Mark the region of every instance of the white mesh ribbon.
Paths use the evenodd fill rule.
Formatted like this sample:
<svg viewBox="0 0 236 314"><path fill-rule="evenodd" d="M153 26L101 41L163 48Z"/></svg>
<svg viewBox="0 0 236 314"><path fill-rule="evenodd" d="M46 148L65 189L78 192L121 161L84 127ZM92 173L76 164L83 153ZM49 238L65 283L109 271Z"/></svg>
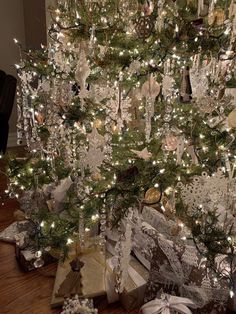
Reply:
<svg viewBox="0 0 236 314"><path fill-rule="evenodd" d="M141 309L143 314L170 314L172 310L173 311L183 314L190 314L192 313L189 309L188 307L195 307L195 304L189 299L180 297L172 296L167 294L163 294L160 299L156 299L147 303L147 304L143 305Z"/></svg>
<svg viewBox="0 0 236 314"><path fill-rule="evenodd" d="M181 296L189 298L195 303L198 308L202 308L209 300L207 295L203 288L188 284L187 284L192 268L190 265L184 264L181 263L177 254L173 247L173 242L161 237L158 237L158 244L160 248L163 252L167 258L170 265L170 268L165 264L161 265L159 269L159 275L158 281L162 284L167 284L179 286L178 287Z"/></svg>

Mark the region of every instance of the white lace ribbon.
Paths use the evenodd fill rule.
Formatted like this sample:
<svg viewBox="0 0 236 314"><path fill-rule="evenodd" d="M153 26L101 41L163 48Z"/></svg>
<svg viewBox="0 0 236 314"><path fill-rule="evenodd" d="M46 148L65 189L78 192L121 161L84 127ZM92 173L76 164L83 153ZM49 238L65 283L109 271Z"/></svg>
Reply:
<svg viewBox="0 0 236 314"><path fill-rule="evenodd" d="M164 296L163 294L161 299L156 299L147 303L147 304L143 305L141 309L143 314L170 314L172 309L178 313L183 314L190 314L192 313L190 309L187 307L195 307L195 304L189 299L180 297L172 296L165 294Z"/></svg>

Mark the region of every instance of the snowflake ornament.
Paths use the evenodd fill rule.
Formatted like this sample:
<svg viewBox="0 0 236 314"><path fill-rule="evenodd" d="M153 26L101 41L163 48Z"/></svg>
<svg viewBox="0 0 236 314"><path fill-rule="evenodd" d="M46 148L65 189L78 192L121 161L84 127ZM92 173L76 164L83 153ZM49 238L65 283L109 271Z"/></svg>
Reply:
<svg viewBox="0 0 236 314"><path fill-rule="evenodd" d="M201 176L195 176L190 184L184 185L179 182L177 186L181 189L181 197L184 204L188 209L190 215L195 213L199 211L199 208L201 208L205 211L209 211L216 210L218 215L219 222L223 222L225 218L231 219L232 213L231 215L230 209L232 208L233 198L235 194L235 179L228 178L220 167L215 174L214 172L210 177L206 172L203 172Z"/></svg>
<svg viewBox="0 0 236 314"><path fill-rule="evenodd" d="M82 172L83 173L86 168L89 168L92 173L97 173L99 172L99 168L102 164L105 158L105 147L106 142L104 138L101 134L100 135L95 127L94 127L92 131L87 137L89 142L89 146L87 150L86 146L81 146L79 150L80 160L80 164Z"/></svg>
<svg viewBox="0 0 236 314"><path fill-rule="evenodd" d="M63 308L63 312L62 310L61 314L97 314L98 312L98 310L93 308L93 301L88 299L79 299L78 295L75 295L75 297L71 299L67 299L64 303Z"/></svg>

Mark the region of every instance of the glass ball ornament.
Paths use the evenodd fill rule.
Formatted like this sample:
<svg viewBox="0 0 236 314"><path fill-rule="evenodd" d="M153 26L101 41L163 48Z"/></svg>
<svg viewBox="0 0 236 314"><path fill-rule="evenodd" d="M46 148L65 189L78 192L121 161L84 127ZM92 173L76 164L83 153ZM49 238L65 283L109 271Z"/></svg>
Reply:
<svg viewBox="0 0 236 314"><path fill-rule="evenodd" d="M38 258L33 262L35 263L33 263L35 268L39 268L43 266L44 264L44 260L42 258Z"/></svg>
<svg viewBox="0 0 236 314"><path fill-rule="evenodd" d="M41 257L42 255L42 251L38 250L40 251L36 251L35 254L35 256L37 259Z"/></svg>
<svg viewBox="0 0 236 314"><path fill-rule="evenodd" d="M145 203L150 204L154 204L160 201L161 196L161 192L156 188L154 187L152 187L148 189L145 194Z"/></svg>
<svg viewBox="0 0 236 314"><path fill-rule="evenodd" d="M15 198L15 193L14 192L10 192L9 194L9 198Z"/></svg>

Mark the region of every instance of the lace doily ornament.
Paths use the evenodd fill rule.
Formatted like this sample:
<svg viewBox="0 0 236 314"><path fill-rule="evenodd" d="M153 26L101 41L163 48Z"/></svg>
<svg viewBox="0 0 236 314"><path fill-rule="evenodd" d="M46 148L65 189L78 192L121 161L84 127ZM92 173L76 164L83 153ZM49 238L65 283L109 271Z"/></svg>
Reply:
<svg viewBox="0 0 236 314"><path fill-rule="evenodd" d="M195 176L190 184L184 185L180 182L176 185L181 191L181 197L184 204L187 208L190 215L195 213L199 211L199 208L202 208L207 211L211 211L216 209L219 216L219 221L223 221L227 213L227 217L230 217L229 209L232 202L232 198L235 191L233 193L233 181L226 176L221 168L219 168L216 173L215 173L210 176L204 171L201 176Z"/></svg>

